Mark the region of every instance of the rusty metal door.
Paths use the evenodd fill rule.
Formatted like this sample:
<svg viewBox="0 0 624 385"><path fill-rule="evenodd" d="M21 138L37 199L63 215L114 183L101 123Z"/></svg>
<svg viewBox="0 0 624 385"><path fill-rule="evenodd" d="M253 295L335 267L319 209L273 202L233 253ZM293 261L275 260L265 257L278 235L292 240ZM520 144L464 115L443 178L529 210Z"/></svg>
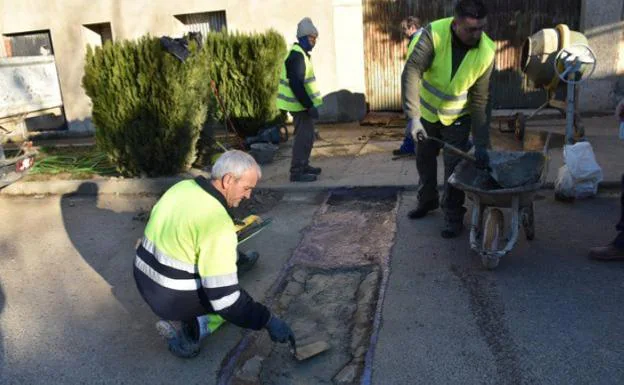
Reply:
<svg viewBox="0 0 624 385"><path fill-rule="evenodd" d="M486 32L497 43L496 68L493 79L491 96L494 108L536 108L545 101L545 93L540 89L533 88L521 71L520 63L521 49L525 39L533 33L543 28L551 28L559 24L567 24L572 30L578 30L581 10L581 0L492 0L487 2L489 13ZM407 40L402 36L400 21L411 15L419 17L424 25L437 19L453 15L454 0L363 0L366 85L367 89L367 101L372 111L401 111L400 79L407 49Z"/></svg>

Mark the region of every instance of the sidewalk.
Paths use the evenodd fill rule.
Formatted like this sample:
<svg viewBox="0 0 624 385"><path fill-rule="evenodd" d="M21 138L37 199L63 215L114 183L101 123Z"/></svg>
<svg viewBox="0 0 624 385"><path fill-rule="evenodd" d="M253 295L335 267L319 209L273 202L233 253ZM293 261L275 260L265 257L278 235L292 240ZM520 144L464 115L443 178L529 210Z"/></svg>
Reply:
<svg viewBox="0 0 624 385"><path fill-rule="evenodd" d="M320 126L321 140L316 142L312 154L312 165L323 168L323 173L318 181L310 183L292 183L288 181L291 144L282 145L274 163L263 167L264 176L260 187L273 188L322 188L364 186L395 186L409 189L416 188L418 179L415 163L415 157L407 157L392 161L392 150L398 148L402 140L403 130L396 119L390 119L387 124L391 127L361 126L357 123L326 126ZM517 141L512 133L500 133L497 124L492 123L491 138L493 149L516 151L542 150L547 133L551 133L547 182L545 187L552 188L556 179L558 170L564 164L562 147L564 139L565 119L541 119L527 122L526 133L523 142ZM610 115L583 119L586 135L594 150L598 163L602 167L604 179L600 187L609 188L618 187L621 182L621 176L624 171L624 143L617 138L618 123ZM443 184L443 165L441 155L438 162L438 175L439 185Z"/></svg>
<svg viewBox="0 0 624 385"><path fill-rule="evenodd" d="M389 186L415 190L418 181L414 156L392 160L392 150L399 147L403 136L402 120L393 119L378 126L366 126L356 123L318 125L320 136L313 149L311 162L314 166L323 168L323 172L318 181L309 183L291 183L288 178L293 137L286 143L281 145L273 163L262 166L263 177L257 188L313 191L341 187L356 187ZM202 173L198 170L194 170L179 177L131 179L113 178L90 180L90 187L78 189L85 181L18 182L0 191L0 195L23 195L64 194L74 192L89 194L160 194L175 182ZM492 143L495 149L520 150L541 150L547 132L552 132L549 169L546 187L552 188L559 168L563 164L562 147L565 121L561 119L542 119L527 122L527 133L523 142L517 141L511 133L499 133L498 124L493 123L491 131ZM624 171L624 143L617 138L617 123L611 115L583 119L587 137L593 147L598 163L603 169L604 179L600 187L615 188L620 185L621 175ZM443 165L440 157L438 164L439 183L443 184Z"/></svg>

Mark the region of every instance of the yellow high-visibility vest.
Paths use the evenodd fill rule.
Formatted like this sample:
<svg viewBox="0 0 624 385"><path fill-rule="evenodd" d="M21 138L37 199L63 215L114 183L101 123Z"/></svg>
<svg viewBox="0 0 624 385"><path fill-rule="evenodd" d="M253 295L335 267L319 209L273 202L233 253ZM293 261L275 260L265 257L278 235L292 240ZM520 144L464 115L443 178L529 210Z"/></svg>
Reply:
<svg viewBox="0 0 624 385"><path fill-rule="evenodd" d="M431 22L431 31L434 50L434 58L430 68L423 74L420 87L420 95L421 117L427 121L433 123L440 121L443 125L448 126L460 117L469 113L468 107L469 103L468 92L472 86L486 71L493 62L495 53L495 44L487 35L483 33L478 47L469 50L452 79L451 80L452 64L452 38L451 23L454 18L446 18Z"/></svg>
<svg viewBox="0 0 624 385"><path fill-rule="evenodd" d="M224 206L214 197L207 192L194 180L186 180L177 183L166 192L152 209L142 245L163 264L173 269L189 273L198 273L200 279L172 279L155 271L149 271L148 277L163 286L175 290L197 290L202 286L208 288L238 284L236 260L238 256L237 249L238 243L234 223Z"/></svg>
<svg viewBox="0 0 624 385"><path fill-rule="evenodd" d="M314 106L317 107L323 104L322 98L317 86L316 80L312 64L308 56L300 46L295 44L284 60L284 63L282 67L280 80L278 90L278 94L276 104L279 109L292 112L307 110L298 100L290 87L289 81L287 77L286 64L286 60L292 51L298 52L304 57L305 63L305 71L304 88L312 101Z"/></svg>

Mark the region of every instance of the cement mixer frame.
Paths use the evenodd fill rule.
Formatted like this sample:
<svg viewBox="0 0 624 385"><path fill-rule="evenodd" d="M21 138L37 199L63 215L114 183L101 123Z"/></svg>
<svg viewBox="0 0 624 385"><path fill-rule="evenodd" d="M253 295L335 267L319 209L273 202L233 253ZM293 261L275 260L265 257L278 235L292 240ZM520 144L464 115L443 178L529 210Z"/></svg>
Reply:
<svg viewBox="0 0 624 385"><path fill-rule="evenodd" d="M527 121L545 108L551 107L559 111L566 119L566 143L584 140L585 132L578 109L579 85L589 79L595 70L596 64L596 56L588 45L585 36L578 32L570 30L567 25L561 24L552 29L544 29L527 38L522 49L522 56L523 70L527 76L531 80L539 87L543 87L546 93L546 102L528 116L521 112L515 114L508 122L508 132L513 132L518 140L523 140ZM562 91L565 95L565 100L557 99L557 95Z"/></svg>

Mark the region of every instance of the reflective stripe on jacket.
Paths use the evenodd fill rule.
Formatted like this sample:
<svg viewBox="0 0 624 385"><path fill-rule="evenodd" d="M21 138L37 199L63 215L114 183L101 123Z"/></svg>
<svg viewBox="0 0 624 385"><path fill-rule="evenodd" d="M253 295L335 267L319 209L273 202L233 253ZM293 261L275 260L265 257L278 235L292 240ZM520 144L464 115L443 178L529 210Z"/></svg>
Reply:
<svg viewBox="0 0 624 385"><path fill-rule="evenodd" d="M190 318L215 312L228 321L245 328L259 329L264 327L270 316L268 309L263 305L254 301L239 285L236 266L238 241L234 223L227 209L225 198L206 178L200 177L193 180L182 181L172 187L161 197L152 210L142 241L137 248L134 266L137 285L143 297L157 315L173 320Z"/></svg>

